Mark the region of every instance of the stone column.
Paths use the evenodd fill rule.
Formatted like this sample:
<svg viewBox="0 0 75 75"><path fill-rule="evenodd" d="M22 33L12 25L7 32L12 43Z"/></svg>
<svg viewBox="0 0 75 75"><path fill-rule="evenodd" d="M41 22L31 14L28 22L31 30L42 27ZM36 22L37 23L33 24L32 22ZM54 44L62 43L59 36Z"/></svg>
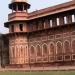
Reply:
<svg viewBox="0 0 75 75"><path fill-rule="evenodd" d="M59 19L59 25L64 25L64 16L60 16Z"/></svg>
<svg viewBox="0 0 75 75"><path fill-rule="evenodd" d="M52 27L56 27L57 26L57 22L56 18L52 18Z"/></svg>
<svg viewBox="0 0 75 75"><path fill-rule="evenodd" d="M50 26L50 24L49 26L50 22L47 18L45 21L45 28L49 28Z"/></svg>
<svg viewBox="0 0 75 75"><path fill-rule="evenodd" d="M18 10L18 5L16 3L16 13Z"/></svg>
<svg viewBox="0 0 75 75"><path fill-rule="evenodd" d="M72 15L68 15L66 16L67 18L67 22L68 24L72 23Z"/></svg>

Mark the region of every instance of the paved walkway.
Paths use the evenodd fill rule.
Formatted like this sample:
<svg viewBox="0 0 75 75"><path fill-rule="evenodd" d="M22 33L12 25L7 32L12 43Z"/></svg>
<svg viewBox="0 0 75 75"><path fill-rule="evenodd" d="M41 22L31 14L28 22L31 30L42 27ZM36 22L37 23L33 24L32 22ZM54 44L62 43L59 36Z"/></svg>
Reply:
<svg viewBox="0 0 75 75"><path fill-rule="evenodd" d="M66 70L64 71L71 70L75 70L75 66L58 66L56 67L33 67L29 68L31 67L23 68L0 68L0 71L56 71L60 70L61 71Z"/></svg>

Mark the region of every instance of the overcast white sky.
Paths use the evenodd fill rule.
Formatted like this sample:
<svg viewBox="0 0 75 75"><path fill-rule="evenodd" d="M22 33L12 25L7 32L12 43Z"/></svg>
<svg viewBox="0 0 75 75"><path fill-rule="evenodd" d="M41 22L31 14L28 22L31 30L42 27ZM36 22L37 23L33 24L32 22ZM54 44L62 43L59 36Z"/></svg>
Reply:
<svg viewBox="0 0 75 75"><path fill-rule="evenodd" d="M28 1L31 5L30 11L38 10L44 8L55 5L63 3L68 1L72 1L70 0L28 0ZM8 8L8 4L12 1L10 0L1 0L0 3L0 33L7 33L8 31L8 29L4 27L4 21L5 23L8 19L8 13L10 13Z"/></svg>

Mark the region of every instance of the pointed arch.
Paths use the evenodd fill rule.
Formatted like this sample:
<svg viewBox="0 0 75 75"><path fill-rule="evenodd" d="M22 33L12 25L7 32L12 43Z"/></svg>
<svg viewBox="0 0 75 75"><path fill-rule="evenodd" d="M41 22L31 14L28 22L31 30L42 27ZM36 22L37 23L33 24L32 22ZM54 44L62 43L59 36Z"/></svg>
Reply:
<svg viewBox="0 0 75 75"><path fill-rule="evenodd" d="M19 52L19 57L21 58L23 54L23 46L21 45L19 45L19 50L18 54Z"/></svg>
<svg viewBox="0 0 75 75"><path fill-rule="evenodd" d="M50 47L49 51L50 49L49 53L52 57L55 53L54 41L53 43L52 41L49 45L49 49Z"/></svg>
<svg viewBox="0 0 75 75"><path fill-rule="evenodd" d="M75 40L73 40L72 43L72 52L75 53Z"/></svg>
<svg viewBox="0 0 75 75"><path fill-rule="evenodd" d="M35 48L36 47L32 46L30 48L30 56L35 56Z"/></svg>
<svg viewBox="0 0 75 75"><path fill-rule="evenodd" d="M16 53L15 57L16 55L16 63L19 64L19 57L20 59L19 53L20 55L19 45L16 45L15 47L16 51L15 55Z"/></svg>
<svg viewBox="0 0 75 75"><path fill-rule="evenodd" d="M56 52L57 56L58 54L62 54L63 53L62 50L62 42L58 41L56 44Z"/></svg>
<svg viewBox="0 0 75 75"><path fill-rule="evenodd" d="M64 53L70 53L71 52L70 49L70 43L67 39L65 42L64 40Z"/></svg>
<svg viewBox="0 0 75 75"><path fill-rule="evenodd" d="M24 53L25 51L24 56L28 56L28 45L25 45L24 48Z"/></svg>
<svg viewBox="0 0 75 75"><path fill-rule="evenodd" d="M13 59L15 54L15 50L14 46L11 46L11 55L10 55Z"/></svg>
<svg viewBox="0 0 75 75"><path fill-rule="evenodd" d="M47 56L48 55L48 51L47 44L46 43L42 45L43 55L43 56Z"/></svg>
<svg viewBox="0 0 75 75"><path fill-rule="evenodd" d="M36 47L37 53L36 51L37 56L42 56L42 50L40 45L38 44Z"/></svg>

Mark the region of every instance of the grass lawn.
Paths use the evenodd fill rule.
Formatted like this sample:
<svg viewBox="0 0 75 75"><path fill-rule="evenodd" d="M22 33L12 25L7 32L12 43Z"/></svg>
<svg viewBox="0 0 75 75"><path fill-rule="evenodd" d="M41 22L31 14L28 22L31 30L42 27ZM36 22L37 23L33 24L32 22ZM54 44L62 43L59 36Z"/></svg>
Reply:
<svg viewBox="0 0 75 75"><path fill-rule="evenodd" d="M75 71L55 71L43 72L16 72L13 71L9 72L0 72L0 75L75 75Z"/></svg>

